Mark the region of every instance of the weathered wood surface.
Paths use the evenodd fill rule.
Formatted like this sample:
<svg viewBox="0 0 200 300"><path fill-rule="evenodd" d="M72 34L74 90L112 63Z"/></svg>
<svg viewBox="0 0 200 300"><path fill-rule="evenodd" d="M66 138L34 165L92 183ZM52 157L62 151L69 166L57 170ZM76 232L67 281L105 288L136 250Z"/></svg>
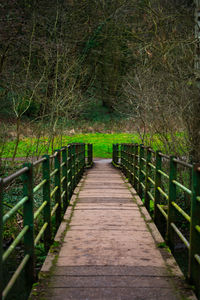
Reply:
<svg viewBox="0 0 200 300"><path fill-rule="evenodd" d="M79 199L75 208L70 227L66 235L47 289L42 299L66 300L70 299L77 300L118 300L149 299L170 300L181 299L180 292L180 288L175 288L173 282L176 277L168 272L162 256L156 244L143 219L136 203L134 203L132 194L123 180L120 172L107 163L96 162L94 168L88 171L83 187L80 192Z"/></svg>

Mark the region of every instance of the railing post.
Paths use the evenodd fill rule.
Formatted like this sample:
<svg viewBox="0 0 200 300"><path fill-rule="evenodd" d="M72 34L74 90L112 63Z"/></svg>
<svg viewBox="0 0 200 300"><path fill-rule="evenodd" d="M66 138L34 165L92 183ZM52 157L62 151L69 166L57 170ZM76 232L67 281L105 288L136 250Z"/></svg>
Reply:
<svg viewBox="0 0 200 300"><path fill-rule="evenodd" d="M130 174L131 172L130 177L130 181L131 185L133 185L134 171L134 146L132 143L130 146Z"/></svg>
<svg viewBox="0 0 200 300"><path fill-rule="evenodd" d="M160 193L158 189L158 187L161 187L161 173L160 175L159 170L161 170L162 164L162 158L159 153L160 153L160 150L157 150L156 153L156 161L155 178L155 186L154 209L154 221L155 223L158 227L159 229L159 210L157 206L157 204L160 204Z"/></svg>
<svg viewBox="0 0 200 300"><path fill-rule="evenodd" d="M139 164L139 195L142 200L143 196L143 189L141 183L144 184L144 174L141 172L144 171L144 160L143 162L144 156L144 147L142 143L140 146Z"/></svg>
<svg viewBox="0 0 200 300"><path fill-rule="evenodd" d="M138 178L139 180L138 175L138 144L135 144L134 159L134 179L133 177L134 187L136 191L138 191L137 186L138 188Z"/></svg>
<svg viewBox="0 0 200 300"><path fill-rule="evenodd" d="M115 163L115 151L116 145L114 143L113 145L112 158L113 163Z"/></svg>
<svg viewBox="0 0 200 300"><path fill-rule="evenodd" d="M3 197L3 181L1 177L0 179L0 300L2 300L3 286L3 264L2 260L3 252L3 203L2 205Z"/></svg>
<svg viewBox="0 0 200 300"><path fill-rule="evenodd" d="M78 143L76 146L76 178L75 183L76 181L76 187L78 183L80 178L79 176L80 166L80 146Z"/></svg>
<svg viewBox="0 0 200 300"><path fill-rule="evenodd" d="M69 201L72 195L72 145L69 145L68 148L68 165L67 163L68 171L68 201Z"/></svg>
<svg viewBox="0 0 200 300"><path fill-rule="evenodd" d="M124 154L125 158L125 176L128 177L128 146L126 143L124 146L124 152L125 156Z"/></svg>
<svg viewBox="0 0 200 300"><path fill-rule="evenodd" d="M175 216L175 212L173 207L172 205L172 201L176 201L176 186L173 182L173 180L176 180L177 174L177 164L174 160L175 156L170 156L170 164L169 183L169 189L168 208L168 215L167 226L166 239L170 248L172 251L173 253L174 243L174 233L173 229L171 225L174 221Z"/></svg>
<svg viewBox="0 0 200 300"><path fill-rule="evenodd" d="M116 144L116 164L119 164L119 144Z"/></svg>
<svg viewBox="0 0 200 300"><path fill-rule="evenodd" d="M82 168L81 171L81 175L83 175L85 166L85 144L82 144L82 151L81 164Z"/></svg>
<svg viewBox="0 0 200 300"><path fill-rule="evenodd" d="M42 165L43 171L43 180L46 180L45 184L43 186L43 202L47 202L46 206L44 208L44 223L48 222L48 225L44 233L44 243L45 249L47 252L51 244L52 235L51 230L52 229L51 222L51 206L50 187L50 162L49 155L44 155L45 159L46 158Z"/></svg>
<svg viewBox="0 0 200 300"><path fill-rule="evenodd" d="M62 163L64 164L62 168L62 177L64 177L64 179L62 183L62 190L64 194L62 201L63 203L63 213L64 213L68 206L68 184L67 186L68 180L67 163L67 150L65 146L62 150Z"/></svg>
<svg viewBox="0 0 200 300"><path fill-rule="evenodd" d="M91 166L93 161L93 145L91 144L87 144L88 150L88 165Z"/></svg>
<svg viewBox="0 0 200 300"><path fill-rule="evenodd" d="M23 183L23 196L28 196L28 201L26 201L23 208L24 212L24 227L28 225L29 229L28 230L24 236L24 241L25 255L29 255L29 259L25 267L25 274L26 284L29 288L30 287L34 281L35 277L35 269L34 248L34 221L33 200L33 166L31 163L27 163L23 165L29 169L24 173L22 177Z"/></svg>
<svg viewBox="0 0 200 300"><path fill-rule="evenodd" d="M147 148L146 157L146 168L145 185L145 194L144 196L145 206L149 212L150 210L150 198L148 194L148 193L150 190L150 182L148 178L150 177L151 167L150 168L149 164L151 161L151 156L152 154L149 148Z"/></svg>
<svg viewBox="0 0 200 300"><path fill-rule="evenodd" d="M86 146L84 143L83 148L83 171L84 173L84 169L86 165Z"/></svg>
<svg viewBox="0 0 200 300"><path fill-rule="evenodd" d="M128 158L127 166L128 170L128 180L130 184L131 182L132 176L131 172L132 174L131 169L132 156L131 151L131 144L129 144L128 147L128 156L127 154Z"/></svg>
<svg viewBox="0 0 200 300"><path fill-rule="evenodd" d="M54 164L55 169L58 169L57 173L55 175L55 187L57 186L58 188L55 193L55 204L58 203L58 206L56 210L56 228L58 228L61 222L62 218L62 214L61 199L61 176L60 171L61 154L60 150L56 150L57 154L54 159L55 159Z"/></svg>
<svg viewBox="0 0 200 300"><path fill-rule="evenodd" d="M124 174L124 144L121 144L121 165L122 171Z"/></svg>
<svg viewBox="0 0 200 300"><path fill-rule="evenodd" d="M72 164L71 163L72 177L72 186L71 184L72 191L71 191L73 195L73 192L75 188L75 172L76 174L75 164L76 160L75 155L75 144L72 144L72 151L71 155L72 154L71 158Z"/></svg>
<svg viewBox="0 0 200 300"><path fill-rule="evenodd" d="M188 278L190 279L191 283L195 284L198 287L200 287L200 266L195 257L197 254L200 259L200 165L198 165L197 164L193 166L192 173L192 187L191 208L191 213L190 234L190 242L189 255L189 259ZM198 295L199 297L200 295L200 291L197 291Z"/></svg>
<svg viewBox="0 0 200 300"><path fill-rule="evenodd" d="M77 149L78 145L76 144L74 144L74 181L73 190L74 190L77 184L77 176L78 162L78 156Z"/></svg>

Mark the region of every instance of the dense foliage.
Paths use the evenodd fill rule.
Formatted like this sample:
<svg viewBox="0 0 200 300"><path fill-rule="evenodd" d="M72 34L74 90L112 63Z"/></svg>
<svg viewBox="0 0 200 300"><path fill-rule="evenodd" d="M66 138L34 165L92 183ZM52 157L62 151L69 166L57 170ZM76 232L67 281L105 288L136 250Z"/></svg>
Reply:
<svg viewBox="0 0 200 300"><path fill-rule="evenodd" d="M33 134L38 137L48 135L53 146L54 137L66 127L66 121L83 119L101 121L124 118L134 121L134 131L137 127L144 140L147 132L159 134L168 152L180 153L180 144L173 132L181 131L185 132L187 138L185 151L189 150L194 160L199 160L199 134L200 116L199 91L195 84L196 80L194 72L194 58L196 41L194 35L194 6L192 0L127 0L91 1L63 0L51 1L9 0L1 3L0 18L0 33L1 37L0 52L0 105L1 115L16 122L15 136L16 146L13 156L15 156L20 139L24 117L31 122L37 122L38 126ZM6 132L2 125L1 144L7 139Z"/></svg>

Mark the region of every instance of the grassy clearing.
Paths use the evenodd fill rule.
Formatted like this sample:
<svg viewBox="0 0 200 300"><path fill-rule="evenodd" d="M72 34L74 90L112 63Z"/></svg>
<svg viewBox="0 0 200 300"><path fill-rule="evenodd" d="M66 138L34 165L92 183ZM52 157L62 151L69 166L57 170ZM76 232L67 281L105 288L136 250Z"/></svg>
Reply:
<svg viewBox="0 0 200 300"><path fill-rule="evenodd" d="M49 141L48 137L40 137L40 139L33 137L26 137L22 139L19 143L16 157L38 157L44 154L51 153L56 149L61 148L61 147L73 142L80 143L89 143L93 144L94 153L94 157L111 158L112 156L112 143L136 143L141 144L142 142L140 135L136 133L79 133L77 134L69 135L65 135L59 136L54 138L52 148L52 142ZM149 146L155 150L160 149L163 153L167 153L174 154L180 156L186 155L187 149L185 142L185 137L184 133L174 133L173 136L167 136L167 142L159 136L161 135L153 134L155 135L146 134L144 142L144 145ZM13 156L16 141L14 140L7 142L4 146L1 157L5 158L9 158Z"/></svg>
<svg viewBox="0 0 200 300"><path fill-rule="evenodd" d="M91 133L89 134L78 134L71 136L64 136L55 138L54 145L54 149L59 148L63 146L73 142L86 143L92 143L94 151L94 157L111 158L112 154L112 143L119 143L140 142L140 138L137 134L123 133L108 134L98 133ZM35 138L25 138L19 142L18 150L16 157L26 157L31 156L42 155L46 153L50 153L50 146L48 142L48 138L43 137L39 141ZM15 145L15 141L11 141L6 143L2 157L12 157Z"/></svg>

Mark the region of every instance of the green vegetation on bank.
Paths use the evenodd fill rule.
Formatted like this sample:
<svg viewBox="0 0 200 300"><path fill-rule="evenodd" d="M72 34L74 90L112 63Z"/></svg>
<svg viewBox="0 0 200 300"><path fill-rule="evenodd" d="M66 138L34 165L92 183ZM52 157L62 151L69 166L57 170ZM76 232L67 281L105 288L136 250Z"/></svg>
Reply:
<svg viewBox="0 0 200 300"><path fill-rule="evenodd" d="M56 137L54 141L54 149L59 148L66 145L70 143L93 143L94 158L95 157L111 158L112 154L112 144L115 143L140 142L140 138L137 134L123 133L112 134L94 133L88 134L77 134L72 136L68 136ZM35 138L25 138L19 142L18 149L16 157L25 157L41 155L48 153L52 151L50 143L48 142L48 138L44 137L39 140ZM7 158L12 157L13 152L15 147L15 141L11 141L6 143L3 153L2 157Z"/></svg>
<svg viewBox="0 0 200 300"><path fill-rule="evenodd" d="M108 158L112 158L112 144L117 143L136 143L141 144L142 140L140 135L136 133L111 133L113 134L105 133L89 133L85 134L81 133L70 136L65 135L54 138L53 145L53 148L51 143L47 137L41 137L40 139L28 137L20 140L17 151L16 157L25 157L40 156L47 153L51 154L53 150L65 146L70 143L89 143L93 144L93 149L94 157ZM170 153L179 153L179 155L184 155L184 151L187 151L184 146L184 134L178 132L175 136L179 141L181 146L178 151L174 151L170 148L169 150L170 140L172 141L172 137L168 136L169 142L168 146L160 139L159 135L154 135L152 136L148 134L145 136L144 143L147 146L151 146L155 150L159 149L166 153L170 151ZM12 157L14 150L16 141L14 140L6 143L3 150L2 157L4 158L8 158Z"/></svg>

